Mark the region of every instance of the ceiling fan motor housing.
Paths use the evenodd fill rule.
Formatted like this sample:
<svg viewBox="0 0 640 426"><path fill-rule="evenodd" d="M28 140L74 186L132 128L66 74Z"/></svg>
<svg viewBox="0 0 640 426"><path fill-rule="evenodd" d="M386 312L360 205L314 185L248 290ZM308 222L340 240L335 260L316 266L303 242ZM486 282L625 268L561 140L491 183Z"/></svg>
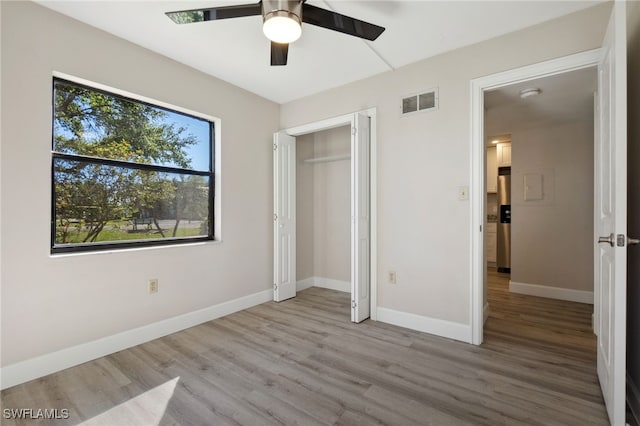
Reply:
<svg viewBox="0 0 640 426"><path fill-rule="evenodd" d="M271 41L271 66L281 66L287 64L289 45L299 39L302 33L302 25L303 21L307 24L372 41L385 31L383 27L312 5L302 0L262 0L256 3L169 12L165 14L177 24L186 24L205 21L212 21L262 15L263 19L263 33Z"/></svg>
<svg viewBox="0 0 640 426"><path fill-rule="evenodd" d="M274 0L262 0L262 6L263 22L273 17L279 16L280 17L285 17L293 19L300 24L302 23L302 1Z"/></svg>

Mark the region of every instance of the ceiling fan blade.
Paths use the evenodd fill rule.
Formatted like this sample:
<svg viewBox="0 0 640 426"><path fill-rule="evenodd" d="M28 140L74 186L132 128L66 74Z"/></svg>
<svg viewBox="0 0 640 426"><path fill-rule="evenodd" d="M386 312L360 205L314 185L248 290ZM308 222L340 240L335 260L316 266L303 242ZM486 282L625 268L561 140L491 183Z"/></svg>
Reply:
<svg viewBox="0 0 640 426"><path fill-rule="evenodd" d="M182 11L166 12L166 15L176 23L181 24L200 22L214 20L243 17L247 16L262 15L262 7L261 2L253 4L248 4L213 8L186 10Z"/></svg>
<svg viewBox="0 0 640 426"><path fill-rule="evenodd" d="M365 39L372 41L385 31L385 28L363 21L311 5L307 3L303 3L302 18L303 22Z"/></svg>
<svg viewBox="0 0 640 426"><path fill-rule="evenodd" d="M271 41L271 66L281 66L287 64L288 50L289 44L285 43L278 43Z"/></svg>

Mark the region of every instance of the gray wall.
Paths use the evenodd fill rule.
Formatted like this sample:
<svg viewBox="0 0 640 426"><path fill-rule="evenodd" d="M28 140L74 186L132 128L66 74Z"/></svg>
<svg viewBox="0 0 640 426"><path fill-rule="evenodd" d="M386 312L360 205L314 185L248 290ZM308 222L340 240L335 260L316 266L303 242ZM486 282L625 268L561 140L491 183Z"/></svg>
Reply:
<svg viewBox="0 0 640 426"><path fill-rule="evenodd" d="M593 121L582 121L562 124L554 124L526 129L512 129L512 260L511 281L524 284L530 284L593 292L593 192L594 132ZM524 174L540 174L543 178L543 200L524 201Z"/></svg>
<svg viewBox="0 0 640 426"><path fill-rule="evenodd" d="M1 6L2 61L1 196L1 266L2 298L1 302L2 366L8 365L256 293L272 289L272 133L278 129L279 105L31 2L2 2ZM222 166L217 175L221 185L222 204L220 213L222 242L65 256L50 256L52 71L57 71L219 118L222 124L221 156ZM151 297L147 292L148 278L159 278L159 292Z"/></svg>
<svg viewBox="0 0 640 426"><path fill-rule="evenodd" d="M640 2L628 2L628 9L628 152L628 235L640 239L640 78ZM633 405L636 411L636 416L640 417L640 246L633 246L628 248L627 335L627 372L636 393L628 394L628 398L634 401Z"/></svg>
<svg viewBox="0 0 640 426"><path fill-rule="evenodd" d="M350 162L346 160L322 163L304 163L305 158L345 155L350 154L350 127L341 127L298 137L296 142L297 156L297 280L312 277L327 278L342 281L350 281L351 266L350 251Z"/></svg>

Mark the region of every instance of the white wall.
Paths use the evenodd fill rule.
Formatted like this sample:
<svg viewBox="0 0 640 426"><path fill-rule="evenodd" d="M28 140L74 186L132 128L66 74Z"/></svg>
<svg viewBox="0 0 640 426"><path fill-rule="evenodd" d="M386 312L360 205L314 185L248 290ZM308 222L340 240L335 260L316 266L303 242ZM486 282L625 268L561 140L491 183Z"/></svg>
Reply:
<svg viewBox="0 0 640 426"><path fill-rule="evenodd" d="M593 292L593 166L594 162L593 121L581 121L562 124L553 124L525 129L512 129L512 190L511 281L522 284L529 284ZM540 174L543 181L543 198L539 200L524 200L524 174Z"/></svg>
<svg viewBox="0 0 640 426"><path fill-rule="evenodd" d="M640 73L640 2L629 2L627 11L628 15L628 148L628 235L635 238L640 238L640 121L640 81L638 77ZM627 372L634 391L628 394L628 398L632 403L636 416L640 418L640 337L640 283L640 246L633 246L628 248L627 325Z"/></svg>
<svg viewBox="0 0 640 426"><path fill-rule="evenodd" d="M377 107L377 153L378 277L386 277L389 269L397 270L397 285L390 285L381 279L378 284L378 306L390 309L461 324L469 324L470 300L470 228L471 209L468 201L458 201L458 187L470 185L470 79L594 48L600 47L611 5L604 4L590 9L514 33L441 55L389 72L282 105L281 110L281 129L372 107ZM439 86L440 107L438 111L401 118L399 112L401 95Z"/></svg>
<svg viewBox="0 0 640 426"><path fill-rule="evenodd" d="M305 159L314 157L314 133L300 136L296 138L296 248L296 279L300 281L314 276L314 219L315 215L314 202L314 164L302 161Z"/></svg>
<svg viewBox="0 0 640 426"><path fill-rule="evenodd" d="M349 282L351 273L350 242L351 223L350 218L350 164L348 160L314 163L305 163L303 159L343 155L348 155L350 151L350 126L345 126L298 137L296 142L297 158L297 280L313 277L318 277Z"/></svg>
<svg viewBox="0 0 640 426"><path fill-rule="evenodd" d="M272 133L278 129L278 105L113 36L29 2L2 2L2 147L2 218L1 231L2 299L1 304L2 362L4 366L241 297L270 289L272 284ZM222 242L173 247L69 256L50 256L52 71L58 71L220 118L222 122L222 193L222 222ZM147 295L147 279L159 278L159 294Z"/></svg>
<svg viewBox="0 0 640 426"><path fill-rule="evenodd" d="M349 282L351 278L351 260L350 253L351 213L350 160L314 164L314 275L326 278ZM350 154L350 125L315 133L314 150L314 157L320 157Z"/></svg>

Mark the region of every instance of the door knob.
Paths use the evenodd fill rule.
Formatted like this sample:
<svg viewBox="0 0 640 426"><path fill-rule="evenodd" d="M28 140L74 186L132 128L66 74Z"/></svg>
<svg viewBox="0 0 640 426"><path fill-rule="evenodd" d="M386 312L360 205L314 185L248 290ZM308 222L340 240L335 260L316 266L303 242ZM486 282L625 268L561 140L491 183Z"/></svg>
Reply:
<svg viewBox="0 0 640 426"><path fill-rule="evenodd" d="M625 246L625 238L624 234L618 234L617 240L613 233L606 237L599 237L598 243L606 243L613 247L617 244L620 248ZM636 239L628 237L626 237L626 244L627 246L640 244L640 239Z"/></svg>
<svg viewBox="0 0 640 426"><path fill-rule="evenodd" d="M613 247L615 244L615 237L613 233L606 237L599 237L598 242L599 243L606 243L611 244L609 245Z"/></svg>

